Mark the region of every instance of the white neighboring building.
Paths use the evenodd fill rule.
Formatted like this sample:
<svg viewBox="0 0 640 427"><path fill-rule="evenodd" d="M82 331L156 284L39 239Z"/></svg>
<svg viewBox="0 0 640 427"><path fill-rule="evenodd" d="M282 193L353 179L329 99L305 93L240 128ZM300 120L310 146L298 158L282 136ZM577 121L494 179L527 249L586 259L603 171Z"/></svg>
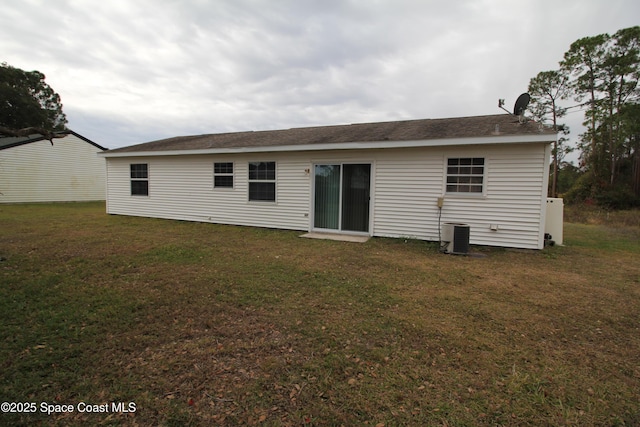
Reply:
<svg viewBox="0 0 640 427"><path fill-rule="evenodd" d="M0 137L0 203L65 202L105 200L106 176L105 159L98 156L98 152L103 152L107 149L72 131L62 131L63 137L53 139L53 144L41 135L34 135L27 137Z"/></svg>
<svg viewBox="0 0 640 427"><path fill-rule="evenodd" d="M520 123L517 117L504 114L461 118L416 120L178 137L111 150L101 154L107 161L107 213L238 225L388 237L407 237L435 241L439 240L439 223L462 223L470 225L470 244L537 249L543 249L550 151L557 132L533 122ZM438 198L445 198L441 212L438 207Z"/></svg>

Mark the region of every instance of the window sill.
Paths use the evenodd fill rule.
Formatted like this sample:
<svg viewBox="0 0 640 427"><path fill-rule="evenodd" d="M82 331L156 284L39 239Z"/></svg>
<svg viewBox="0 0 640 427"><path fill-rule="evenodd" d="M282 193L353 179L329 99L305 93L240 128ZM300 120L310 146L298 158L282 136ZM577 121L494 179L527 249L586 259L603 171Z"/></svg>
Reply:
<svg viewBox="0 0 640 427"><path fill-rule="evenodd" d="M483 193L445 193L444 196L446 198L459 198L466 199L464 198L481 199L486 199L487 195Z"/></svg>

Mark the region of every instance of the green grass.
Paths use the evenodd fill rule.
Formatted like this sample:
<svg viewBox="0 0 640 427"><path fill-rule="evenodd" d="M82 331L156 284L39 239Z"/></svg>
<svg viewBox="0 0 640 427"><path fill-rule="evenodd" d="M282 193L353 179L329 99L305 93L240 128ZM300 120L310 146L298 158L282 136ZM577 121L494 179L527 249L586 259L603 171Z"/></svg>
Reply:
<svg viewBox="0 0 640 427"><path fill-rule="evenodd" d="M102 203L0 206L0 295L0 401L62 404L136 402L136 413L0 414L0 425L194 425L336 426L365 425L529 426L550 425L638 425L640 421L640 262L640 229L626 218L624 222L565 224L565 246L530 252L481 247L485 259L440 255L435 244L403 239L373 239L365 244L300 239L296 232L105 215Z"/></svg>

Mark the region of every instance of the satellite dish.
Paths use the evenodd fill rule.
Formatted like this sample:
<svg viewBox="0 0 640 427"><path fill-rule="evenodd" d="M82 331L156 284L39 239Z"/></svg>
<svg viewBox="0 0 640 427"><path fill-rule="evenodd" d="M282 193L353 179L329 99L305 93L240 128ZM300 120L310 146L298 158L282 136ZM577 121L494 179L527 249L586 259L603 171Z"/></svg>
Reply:
<svg viewBox="0 0 640 427"><path fill-rule="evenodd" d="M522 93L517 99L514 106L514 115L519 116L523 115L530 101L530 95L527 93Z"/></svg>

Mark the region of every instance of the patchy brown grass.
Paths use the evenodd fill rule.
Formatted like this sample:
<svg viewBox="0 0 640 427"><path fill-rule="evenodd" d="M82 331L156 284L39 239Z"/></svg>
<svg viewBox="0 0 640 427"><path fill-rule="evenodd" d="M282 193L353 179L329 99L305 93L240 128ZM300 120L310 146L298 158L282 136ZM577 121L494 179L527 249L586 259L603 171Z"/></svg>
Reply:
<svg viewBox="0 0 640 427"><path fill-rule="evenodd" d="M638 229L631 227L566 224L564 247L552 247L539 252L481 248L484 258L439 255L436 245L416 241L373 239L364 244L299 239L294 232L104 215L103 204L0 206L0 273L1 358L0 401L71 404L86 403L136 402L136 413L0 414L0 425L264 425L268 426L383 425L513 426L532 425L636 425L640 423L640 277Z"/></svg>
<svg viewBox="0 0 640 427"><path fill-rule="evenodd" d="M617 228L623 227L640 228L640 209L620 210L613 210L607 209L593 205L580 204L578 205L564 205L565 222L595 225L604 225Z"/></svg>

